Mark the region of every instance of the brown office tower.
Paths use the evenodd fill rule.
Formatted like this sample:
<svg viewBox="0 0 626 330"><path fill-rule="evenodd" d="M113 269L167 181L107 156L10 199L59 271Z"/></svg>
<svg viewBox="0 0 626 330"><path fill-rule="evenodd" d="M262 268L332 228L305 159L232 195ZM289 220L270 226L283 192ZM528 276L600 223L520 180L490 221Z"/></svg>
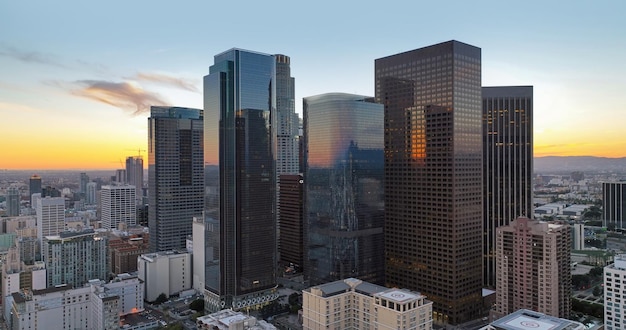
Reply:
<svg viewBox="0 0 626 330"><path fill-rule="evenodd" d="M280 261L285 266L293 264L293 268L288 268L289 273L302 270L303 262L303 179L302 174L284 174L280 176L280 184L279 188L281 198L279 202L280 218L279 222L280 234L279 247Z"/></svg>
<svg viewBox="0 0 626 330"><path fill-rule="evenodd" d="M520 309L528 309L555 317L568 318L571 309L571 242L570 227L566 224L549 223L520 217L508 225L497 228L496 245L496 306L492 316L499 318Z"/></svg>
<svg viewBox="0 0 626 330"><path fill-rule="evenodd" d="M482 157L481 52L479 48L456 41L450 41L382 58L375 60L376 101L385 105L385 226L386 280L389 287L395 286L421 292L433 301L433 315L435 323L458 324L479 317L482 276Z"/></svg>

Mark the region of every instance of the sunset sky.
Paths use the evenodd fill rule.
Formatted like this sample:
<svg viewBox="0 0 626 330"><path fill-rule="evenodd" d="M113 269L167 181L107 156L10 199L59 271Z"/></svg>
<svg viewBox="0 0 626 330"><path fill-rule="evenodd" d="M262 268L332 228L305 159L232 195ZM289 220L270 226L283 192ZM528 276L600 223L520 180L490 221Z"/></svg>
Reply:
<svg viewBox="0 0 626 330"><path fill-rule="evenodd" d="M233 47L290 56L292 73L296 80L296 105L300 114L303 97L334 91L374 96L374 59L454 39L482 48L483 86L514 85L534 85L534 156L561 155L626 156L626 21L622 18L626 8L625 1L451 1L431 2L390 0L377 2L345 1L274 2L260 1L97 1L37 1L0 1L0 169L111 169L120 167L126 156L147 153L147 120L150 105L171 105L202 108L202 77L207 74L214 55Z"/></svg>

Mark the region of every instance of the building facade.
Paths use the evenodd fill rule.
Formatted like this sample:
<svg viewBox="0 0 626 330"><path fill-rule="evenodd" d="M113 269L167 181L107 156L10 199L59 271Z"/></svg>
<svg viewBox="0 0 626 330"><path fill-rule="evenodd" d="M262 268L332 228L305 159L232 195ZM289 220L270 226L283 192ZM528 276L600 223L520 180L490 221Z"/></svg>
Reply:
<svg viewBox="0 0 626 330"><path fill-rule="evenodd" d="M533 207L532 193L533 163L533 86L507 86L503 87L482 87L483 116L483 143L484 147L483 160L484 199L483 203L484 213L484 230L485 234L483 271L485 287L494 288L496 283L495 256L495 249L496 227L507 225L513 220L520 216L532 217Z"/></svg>
<svg viewBox="0 0 626 330"><path fill-rule="evenodd" d="M451 41L377 59L375 63L376 101L384 105L385 122L385 226L386 282L388 286L402 287L422 292L432 299L436 322L458 324L478 317L481 296L482 276L483 180L481 85L481 49L456 41Z"/></svg>
<svg viewBox="0 0 626 330"><path fill-rule="evenodd" d="M623 285L626 283L626 254L622 254L614 256L614 263L605 267L604 268L603 282L604 286L604 325L606 330L613 330L624 329L626 326L626 301L622 302L622 298L626 296L626 286Z"/></svg>
<svg viewBox="0 0 626 330"><path fill-rule="evenodd" d="M62 285L70 285L74 287L82 287L91 280L96 279L107 279L109 274L107 270L107 256L106 252L107 242L106 238L96 236L94 230L86 230L82 232L63 232L55 236L47 236L43 238L42 251L42 258L46 265L47 281L47 287Z"/></svg>
<svg viewBox="0 0 626 330"><path fill-rule="evenodd" d="M100 192L101 212L101 218L102 228L109 229L118 229L119 225L122 223L128 226L132 226L136 225L136 191L135 186L125 184L121 185L107 185L103 186Z"/></svg>
<svg viewBox="0 0 626 330"><path fill-rule="evenodd" d="M47 236L53 236L58 235L65 230L65 199L61 197L46 197L44 198L40 198L35 201L36 205L37 227L37 236L40 240Z"/></svg>
<svg viewBox="0 0 626 330"><path fill-rule="evenodd" d="M277 257L276 238L276 164L276 57L271 55L238 49L231 49L215 56L210 72L204 79L205 158L207 190L205 215L210 226L208 240L216 242L215 234L219 233L219 248L206 256L205 284L208 310L212 311L224 308L238 309L259 304L263 301L275 299Z"/></svg>
<svg viewBox="0 0 626 330"><path fill-rule="evenodd" d="M86 194L85 199L85 203L88 205L96 205L97 203L97 183L95 182L88 182L86 186L87 191Z"/></svg>
<svg viewBox="0 0 626 330"><path fill-rule="evenodd" d="M568 318L571 310L571 240L570 227L565 224L548 223L523 217L519 217L506 226L497 227L496 246L496 305L493 312L496 317L501 317L521 309L528 309L555 317Z"/></svg>
<svg viewBox="0 0 626 330"><path fill-rule="evenodd" d="M10 187L7 189L6 204L6 215L10 217L16 216L20 216L20 201L21 197L18 188L14 187Z"/></svg>
<svg viewBox="0 0 626 330"><path fill-rule="evenodd" d="M560 318L552 316L526 309L520 309L495 321L479 330L519 330L532 328L537 329L552 329L583 330L588 328L581 323L563 318Z"/></svg>
<svg viewBox="0 0 626 330"><path fill-rule="evenodd" d="M176 107L160 107L152 106L151 115L148 119L149 129L149 163L148 170L149 178L148 182L149 186L148 226L150 231L150 251L154 252L185 248L185 238L192 233L192 217L202 214L204 201L203 144L203 119L202 110Z"/></svg>
<svg viewBox="0 0 626 330"><path fill-rule="evenodd" d="M274 55L276 62L276 113L277 135L276 170L278 178L283 174L299 174L299 148L298 144L299 130L299 119L295 109L295 79L291 77L290 64L290 57L285 55Z"/></svg>
<svg viewBox="0 0 626 330"><path fill-rule="evenodd" d="M325 283L350 277L358 277L365 281L378 284L384 284L384 196L383 192L384 164L384 120L383 105L374 103L372 97L339 93L331 93L303 98L305 165L305 207L306 239L305 246L306 254L305 269L311 284Z"/></svg>
<svg viewBox="0 0 626 330"><path fill-rule="evenodd" d="M142 282L146 301L152 302L156 300L159 295L163 293L168 297L191 288L193 283L192 265L191 254L174 251L167 251L163 252L145 254L138 257L138 278Z"/></svg>
<svg viewBox="0 0 626 330"><path fill-rule="evenodd" d="M304 181L302 174L284 174L280 176L279 190L281 197L279 201L278 207L280 211L279 225L280 231L280 238L278 247L281 265L286 266L294 265L294 270L301 270L304 265L304 251L303 192Z"/></svg>
<svg viewBox="0 0 626 330"><path fill-rule="evenodd" d="M603 196L602 200L603 204L603 226L605 227L626 228L626 182L602 182L602 192Z"/></svg>
<svg viewBox="0 0 626 330"><path fill-rule="evenodd" d="M323 284L303 290L303 328L312 330L333 329L339 330L349 329L432 329L432 303L422 294L404 289L391 289L352 278L342 280Z"/></svg>
<svg viewBox="0 0 626 330"><path fill-rule="evenodd" d="M33 204L32 195L35 194L41 194L42 192L42 179L39 175L35 174L34 174L30 177L29 182L29 197L31 208L34 208Z"/></svg>
<svg viewBox="0 0 626 330"><path fill-rule="evenodd" d="M140 156L131 156L126 158L126 182L136 188L136 192L135 194L136 198L136 202L139 206L142 204L143 190L144 181L143 162L143 158Z"/></svg>

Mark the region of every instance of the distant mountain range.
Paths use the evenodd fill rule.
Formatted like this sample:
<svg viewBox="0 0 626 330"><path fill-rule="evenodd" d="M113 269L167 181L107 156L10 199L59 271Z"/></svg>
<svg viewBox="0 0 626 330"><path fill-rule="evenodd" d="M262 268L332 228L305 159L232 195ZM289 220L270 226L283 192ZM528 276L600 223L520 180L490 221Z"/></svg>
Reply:
<svg viewBox="0 0 626 330"><path fill-rule="evenodd" d="M551 173L557 173L578 171L587 172L622 172L626 173L626 158L612 158L588 156L548 156L544 157L534 157L534 169L535 173L542 173L546 174Z"/></svg>

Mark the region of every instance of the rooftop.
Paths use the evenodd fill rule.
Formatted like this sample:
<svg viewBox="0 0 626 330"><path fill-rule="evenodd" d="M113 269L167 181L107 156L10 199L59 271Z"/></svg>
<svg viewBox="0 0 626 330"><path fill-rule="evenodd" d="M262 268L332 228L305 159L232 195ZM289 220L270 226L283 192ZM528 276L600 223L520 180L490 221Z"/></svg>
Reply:
<svg viewBox="0 0 626 330"><path fill-rule="evenodd" d="M558 318L529 310L522 309L497 320L491 323L491 327L496 329L511 330L526 330L530 329L541 330L567 330L584 329L584 327L581 323L565 319Z"/></svg>

